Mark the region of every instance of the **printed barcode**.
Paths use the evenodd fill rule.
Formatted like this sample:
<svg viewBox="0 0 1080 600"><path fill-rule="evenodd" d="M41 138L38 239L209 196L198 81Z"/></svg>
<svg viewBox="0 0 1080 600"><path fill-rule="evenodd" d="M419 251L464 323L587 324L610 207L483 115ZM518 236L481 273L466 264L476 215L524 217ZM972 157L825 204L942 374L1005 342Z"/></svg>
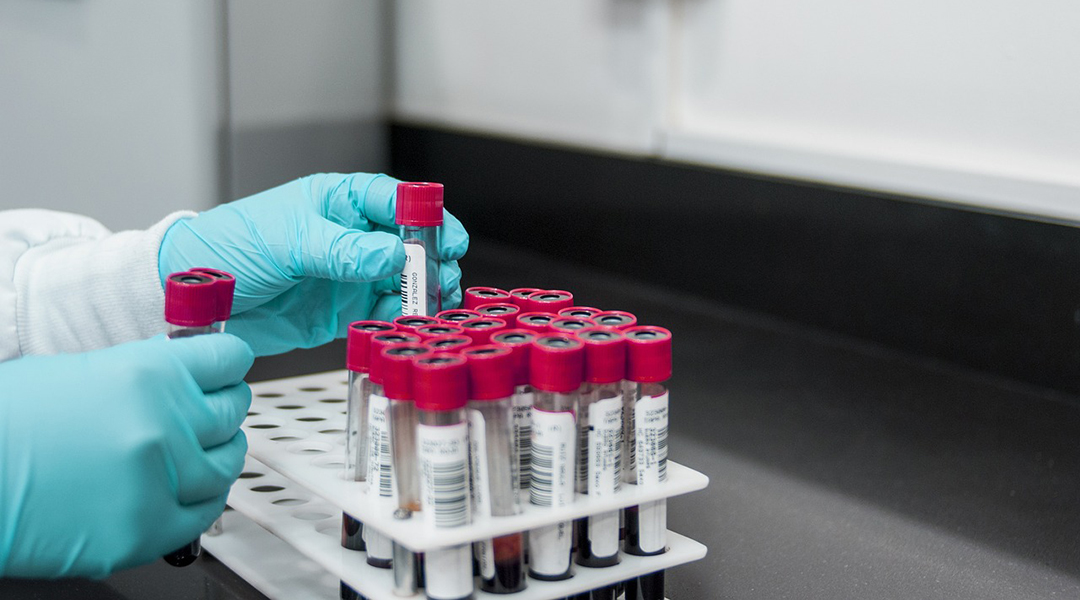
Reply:
<svg viewBox="0 0 1080 600"><path fill-rule="evenodd" d="M578 432L578 450L577 471L576 473L579 492L587 493L588 472L589 464L589 434L594 428L591 426L580 428Z"/></svg>
<svg viewBox="0 0 1080 600"><path fill-rule="evenodd" d="M440 527L453 527L465 525L468 519L467 504L469 497L467 491L467 469L464 460L446 463L428 463L432 471L431 476L433 487L433 499L436 525Z"/></svg>
<svg viewBox="0 0 1080 600"><path fill-rule="evenodd" d="M554 477L553 466L554 452L553 447L533 443L531 447L531 464L530 501L533 505L544 506L553 506L553 493Z"/></svg>
<svg viewBox="0 0 1080 600"><path fill-rule="evenodd" d="M409 288L407 270L402 272L400 284L401 286L401 296L402 314L407 315L412 314L409 309L410 303L408 290Z"/></svg>
<svg viewBox="0 0 1080 600"><path fill-rule="evenodd" d="M379 432L379 495L383 497L392 497L392 481L390 449L388 430L382 428Z"/></svg>
<svg viewBox="0 0 1080 600"><path fill-rule="evenodd" d="M532 430L531 426L519 426L517 433L517 442L519 449L519 468L520 488L524 490L528 489L530 485L531 434Z"/></svg>
<svg viewBox="0 0 1080 600"><path fill-rule="evenodd" d="M666 425L657 431L657 460L659 471L659 481L666 481L667 467L668 443L668 429Z"/></svg>
<svg viewBox="0 0 1080 600"><path fill-rule="evenodd" d="M626 462L627 468L632 474L636 468L636 442L634 412L635 408L633 403L628 406L624 407L624 450L626 450Z"/></svg>

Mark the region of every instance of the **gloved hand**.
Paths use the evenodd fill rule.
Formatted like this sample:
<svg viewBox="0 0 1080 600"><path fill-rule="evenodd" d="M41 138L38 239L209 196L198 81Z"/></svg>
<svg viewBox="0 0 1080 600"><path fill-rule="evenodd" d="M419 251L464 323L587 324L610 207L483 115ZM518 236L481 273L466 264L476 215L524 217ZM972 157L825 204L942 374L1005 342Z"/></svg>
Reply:
<svg viewBox="0 0 1080 600"><path fill-rule="evenodd" d="M238 201L215 207L193 219L177 221L167 232L159 253L159 272L163 281L171 273L195 267L211 267L226 270L237 277L232 319L226 328L250 343L257 355L277 354L297 348L316 346L346 335L349 322L369 318L389 320L400 314L400 275L406 256L394 221L397 180L385 175L356 174L314 174ZM459 306L461 273L456 261L468 250L468 236L458 219L445 212L441 244L443 309Z"/></svg>
<svg viewBox="0 0 1080 600"><path fill-rule="evenodd" d="M229 487L242 471L247 444L239 427L250 405L251 391L241 380L253 362L253 351L236 336L218 334L171 340L162 336L87 353L23 358L0 364L0 577L104 576L113 571L152 561L198 537L223 511Z"/></svg>

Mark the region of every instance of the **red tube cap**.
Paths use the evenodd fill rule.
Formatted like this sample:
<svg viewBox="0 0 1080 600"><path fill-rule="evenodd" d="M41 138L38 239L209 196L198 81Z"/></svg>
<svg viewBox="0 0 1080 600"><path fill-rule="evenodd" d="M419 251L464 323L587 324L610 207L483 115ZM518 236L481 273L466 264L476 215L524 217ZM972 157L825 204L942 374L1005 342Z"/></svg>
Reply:
<svg viewBox="0 0 1080 600"><path fill-rule="evenodd" d="M574 305L574 297L570 292L562 290L542 290L529 295L523 310L529 312L549 312L554 314L563 309L568 308Z"/></svg>
<svg viewBox="0 0 1080 600"><path fill-rule="evenodd" d="M466 361L462 356L443 353L436 354L413 360L413 392L418 410L428 411L444 411L461 409L466 406L468 393L468 370Z"/></svg>
<svg viewBox="0 0 1080 600"><path fill-rule="evenodd" d="M217 320L218 312L217 305L218 289L213 278L208 275L185 271L171 274L167 279L165 290L165 321L170 324L187 327L203 327L211 325Z"/></svg>
<svg viewBox="0 0 1080 600"><path fill-rule="evenodd" d="M513 396L515 385L512 352L508 347L497 345L484 345L467 348L460 354L466 358L469 371L470 400L497 400Z"/></svg>
<svg viewBox="0 0 1080 600"><path fill-rule="evenodd" d="M503 319L484 317L480 317L459 322L458 325L464 329L466 335L473 339L473 345L480 345L489 343L491 336L499 331L507 328L507 322Z"/></svg>
<svg viewBox="0 0 1080 600"><path fill-rule="evenodd" d="M591 383L611 383L620 381L626 378L626 341L621 332L609 328L597 327L590 327L576 332L575 336L585 344L584 357L584 364L585 380Z"/></svg>
<svg viewBox="0 0 1080 600"><path fill-rule="evenodd" d="M463 334L461 335L448 335L438 336L427 340L423 343L428 347L437 352L454 353L458 353L473 344L472 338Z"/></svg>
<svg viewBox="0 0 1080 600"><path fill-rule="evenodd" d="M363 320L350 323L347 335L347 351L346 364L349 371L362 372L368 372L371 354L370 349L370 339L373 335L394 330L393 325L387 322L371 320Z"/></svg>
<svg viewBox="0 0 1080 600"><path fill-rule="evenodd" d="M464 328L456 325L441 322L437 324L424 326L417 328L415 332L425 341L439 336L450 335L464 335Z"/></svg>
<svg viewBox="0 0 1080 600"><path fill-rule="evenodd" d="M433 354L431 350L427 347L417 343L396 343L382 348L380 360L383 374L383 387L385 396L390 399L397 400L413 400L412 381L413 372L412 364L416 357Z"/></svg>
<svg viewBox="0 0 1080 600"><path fill-rule="evenodd" d="M592 318L597 325L604 327L609 327L621 330L637 325L637 317L631 313L623 311L604 311L596 314Z"/></svg>
<svg viewBox="0 0 1080 600"><path fill-rule="evenodd" d="M463 306L465 309L474 310L480 305L507 301L511 298L509 292L495 287L490 287L474 286L466 289L463 296Z"/></svg>
<svg viewBox="0 0 1080 600"><path fill-rule="evenodd" d="M558 311L557 315L561 317L586 318L591 318L596 314L602 312L601 309L584 306L572 306L574 307L565 308Z"/></svg>
<svg viewBox="0 0 1080 600"><path fill-rule="evenodd" d="M504 320L509 323L514 322L516 315L522 310L517 305L507 302L499 302L495 303L482 304L475 309L481 316L499 318Z"/></svg>
<svg viewBox="0 0 1080 600"><path fill-rule="evenodd" d="M579 331L590 327L594 327L597 325L593 320L580 318L568 317L559 317L552 321L550 325L550 330L554 333L559 333L572 335Z"/></svg>
<svg viewBox="0 0 1080 600"><path fill-rule="evenodd" d="M463 309L449 309L437 313L435 316L444 322L451 323L455 323L467 319L481 316L479 313L473 310Z"/></svg>
<svg viewBox="0 0 1080 600"><path fill-rule="evenodd" d="M407 315L396 317L393 321L395 328L401 331L407 331L415 334L417 329L424 326L440 324L441 320L435 317L419 315Z"/></svg>
<svg viewBox="0 0 1080 600"><path fill-rule="evenodd" d="M494 334L491 339L492 343L508 348L511 352L512 365L515 385L529 385L529 350L532 342L539 334L527 329L507 329Z"/></svg>
<svg viewBox="0 0 1080 600"><path fill-rule="evenodd" d="M516 317L516 328L527 329L539 333L545 333L550 331L551 322L557 318L555 314L543 312L525 312L519 313Z"/></svg>
<svg viewBox="0 0 1080 600"><path fill-rule="evenodd" d="M530 382L533 387L539 390L558 393L568 393L578 390L583 380L583 366L584 344L577 338L559 334L538 336L532 343L529 356Z"/></svg>
<svg viewBox="0 0 1080 600"><path fill-rule="evenodd" d="M517 305L524 311L528 311L526 305L528 297L533 293L538 292L543 290L539 288L525 287L510 290L510 302Z"/></svg>
<svg viewBox="0 0 1080 600"><path fill-rule="evenodd" d="M443 225L443 185L438 183L422 182L402 182L397 185L396 204L396 224L422 227Z"/></svg>
<svg viewBox="0 0 1080 600"><path fill-rule="evenodd" d="M622 331L626 338L627 346L627 379L637 382L662 382L671 378L672 370L672 336L670 331L664 328L651 326L635 326Z"/></svg>
<svg viewBox="0 0 1080 600"><path fill-rule="evenodd" d="M192 272L210 276L215 280L215 286L217 286L217 303L218 309L216 321L223 322L229 320L233 303L236 281L235 277L231 274L225 271L217 269L202 267L189 270Z"/></svg>
<svg viewBox="0 0 1080 600"><path fill-rule="evenodd" d="M384 385L384 373L381 350L393 344L406 343L417 343L421 341L418 335L407 332L394 331L383 333L376 333L370 337L369 346L369 360L368 364L370 380L374 383L380 385Z"/></svg>

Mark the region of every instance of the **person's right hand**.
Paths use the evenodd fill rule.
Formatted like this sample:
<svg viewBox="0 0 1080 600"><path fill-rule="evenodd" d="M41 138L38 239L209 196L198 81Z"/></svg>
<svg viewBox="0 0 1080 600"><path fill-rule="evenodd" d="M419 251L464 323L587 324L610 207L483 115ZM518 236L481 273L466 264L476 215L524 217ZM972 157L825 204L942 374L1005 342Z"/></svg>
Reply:
<svg viewBox="0 0 1080 600"><path fill-rule="evenodd" d="M241 381L254 359L250 347L234 335L218 334L172 340L159 337L87 353L23 358L0 364L0 577L105 576L113 571L150 562L198 537L223 512L228 489L242 471L247 440L239 429L252 399L249 387Z"/></svg>

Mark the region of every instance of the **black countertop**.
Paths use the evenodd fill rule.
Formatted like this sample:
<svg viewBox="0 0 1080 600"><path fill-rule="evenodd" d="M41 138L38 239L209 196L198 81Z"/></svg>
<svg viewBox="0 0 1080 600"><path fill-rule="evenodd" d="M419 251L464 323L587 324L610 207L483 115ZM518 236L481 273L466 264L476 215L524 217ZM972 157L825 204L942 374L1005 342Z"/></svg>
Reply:
<svg viewBox="0 0 1080 600"><path fill-rule="evenodd" d="M674 599L943 598L1025 598L1080 597L1080 512L1076 508L1080 483L1080 405L1077 398L738 311L672 291L656 289L494 245L475 243L466 264L466 285L558 287L573 290L582 304L633 311L642 322L666 326L674 332L675 374L672 384L671 458L708 474L713 481L707 490L670 501L669 527L709 545L709 555L702 561L670 571L667 594ZM117 574L101 582L26 583L0 582L1 598L50 598L74 592L85 598L262 598L217 562L204 559L196 566L182 571L157 564ZM340 368L344 344L336 342L323 348L256 361L250 381Z"/></svg>

